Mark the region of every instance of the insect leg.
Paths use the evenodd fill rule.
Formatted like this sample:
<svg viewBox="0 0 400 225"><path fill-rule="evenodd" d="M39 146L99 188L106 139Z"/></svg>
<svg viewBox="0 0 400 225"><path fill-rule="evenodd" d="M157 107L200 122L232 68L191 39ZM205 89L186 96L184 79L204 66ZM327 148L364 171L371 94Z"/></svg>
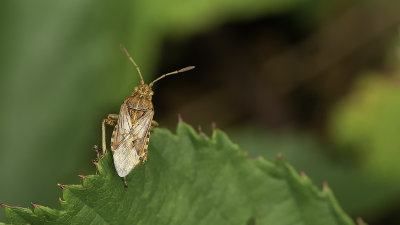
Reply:
<svg viewBox="0 0 400 225"><path fill-rule="evenodd" d="M126 179L126 175L124 178L123 176L123 180L125 188L129 187L128 186Z"/></svg>
<svg viewBox="0 0 400 225"><path fill-rule="evenodd" d="M114 126L117 122L117 120L113 118L115 118L115 116L118 120L118 115L116 114L109 114L107 118L102 120L102 150L104 155L106 152L106 133L105 124Z"/></svg>
<svg viewBox="0 0 400 225"><path fill-rule="evenodd" d="M154 120L152 120L151 123L151 129L158 126L160 125Z"/></svg>
<svg viewBox="0 0 400 225"><path fill-rule="evenodd" d="M110 114L106 117L109 119L116 120L118 120L119 116L118 114Z"/></svg>

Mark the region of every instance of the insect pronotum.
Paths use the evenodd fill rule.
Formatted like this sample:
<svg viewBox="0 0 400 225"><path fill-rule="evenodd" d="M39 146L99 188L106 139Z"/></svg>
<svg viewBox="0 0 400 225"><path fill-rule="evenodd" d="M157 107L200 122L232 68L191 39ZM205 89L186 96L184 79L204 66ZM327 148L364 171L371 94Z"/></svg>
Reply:
<svg viewBox="0 0 400 225"><path fill-rule="evenodd" d="M103 155L106 150L106 139L105 124L114 126L114 128L111 139L111 150L113 154L114 164L117 172L120 177L124 177L125 185L126 185L125 177L139 164L139 162L145 163L147 159L147 151L149 140L150 129L158 124L153 120L154 110L152 102L152 95L155 93L151 90L154 83L165 77L194 69L194 66L190 66L179 70L164 74L153 81L149 84L145 84L140 69L136 63L125 48L121 44L121 48L136 68L141 78L141 85L134 88L133 94L122 103L119 114L110 114L102 121L102 143Z"/></svg>

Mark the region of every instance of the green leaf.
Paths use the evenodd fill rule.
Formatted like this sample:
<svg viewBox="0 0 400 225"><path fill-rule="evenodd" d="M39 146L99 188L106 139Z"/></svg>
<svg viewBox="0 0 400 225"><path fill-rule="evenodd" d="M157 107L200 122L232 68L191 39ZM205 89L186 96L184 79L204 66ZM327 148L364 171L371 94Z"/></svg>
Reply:
<svg viewBox="0 0 400 225"><path fill-rule="evenodd" d="M7 220L13 224L176 224L239 224L310 225L355 224L342 210L328 187L324 187L322 191L318 190L306 176L301 176L283 160L277 160L273 163L267 161L263 158L251 159L221 131L215 131L211 139L198 134L188 125L180 123L176 135L165 129L155 129L150 142L148 162L135 169L127 178L129 187L125 189L120 177L115 172L111 154L107 154L98 162L98 175L91 175L84 178L82 185L65 185L63 191L62 210L56 210L34 204L34 210L5 206Z"/></svg>

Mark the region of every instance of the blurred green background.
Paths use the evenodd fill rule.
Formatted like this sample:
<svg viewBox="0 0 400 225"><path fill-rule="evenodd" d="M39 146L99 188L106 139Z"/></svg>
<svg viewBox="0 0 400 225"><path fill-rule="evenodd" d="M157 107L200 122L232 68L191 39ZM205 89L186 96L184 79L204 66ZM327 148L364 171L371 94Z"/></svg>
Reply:
<svg viewBox="0 0 400 225"><path fill-rule="evenodd" d="M329 183L343 208L354 218L361 216L371 224L400 224L400 138L400 5L398 1L360 0L356 1L284 0L209 0L199 1L161 0L114 1L72 0L68 1L40 0L36 1L7 0L0 2L0 88L1 122L0 135L2 146L0 150L0 202L29 208L30 201L59 209L58 198L61 194L56 183L80 183L77 174L90 174L96 171L90 160L96 158L92 146L101 143L101 121L109 113L118 113L120 105L139 82L138 74L118 45L124 44L141 68L145 81L149 82L160 74L194 64L196 70L160 81L154 88L155 118L161 126L175 129L178 112L188 123L210 134L212 121L227 132L251 157L264 156L271 160L279 153L298 170L303 170L319 187L324 180ZM0 211L0 221L5 221L4 212Z"/></svg>

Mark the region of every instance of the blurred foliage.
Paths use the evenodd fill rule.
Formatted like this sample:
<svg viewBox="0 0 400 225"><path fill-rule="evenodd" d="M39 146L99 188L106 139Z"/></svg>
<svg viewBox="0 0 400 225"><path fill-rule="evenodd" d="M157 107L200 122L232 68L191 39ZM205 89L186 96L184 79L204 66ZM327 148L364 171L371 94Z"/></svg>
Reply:
<svg viewBox="0 0 400 225"><path fill-rule="evenodd" d="M82 185L68 185L63 188L62 210L55 210L35 204L33 210L5 206L8 222L15 224L164 224L236 224L241 225L250 223L284 225L302 224L313 225L324 225L355 224L341 209L329 188L324 187L322 191L317 189L307 177L301 176L288 165L281 160L272 163L262 158L255 160L248 159L245 153L221 131L214 131L211 139L198 134L190 126L179 122L176 136L166 129L155 129L149 149L149 161L135 169L127 178L128 187L126 188L114 168L112 157L110 151L98 161L98 174L85 177Z"/></svg>
<svg viewBox="0 0 400 225"><path fill-rule="evenodd" d="M400 193L393 195L388 194L384 189L400 190L400 177L398 171L400 170L398 159L400 156L400 143L397 136L400 132L400 94L398 70L396 70L392 76L371 76L365 77L358 82L354 91L345 101L338 105L332 116L332 121L331 125L332 137L339 148L342 157L347 159L358 165L363 172L368 175L368 180L377 180L377 183L381 184L375 192L371 192L375 197L379 193L385 193L387 200L382 207L386 205L386 209L397 205L400 200Z"/></svg>
<svg viewBox="0 0 400 225"><path fill-rule="evenodd" d="M400 143L397 136L400 132L400 89L398 81L399 75L395 80L393 76L388 77L382 76L370 76L368 77L363 77L357 84L354 90L348 98L339 105L333 114L332 129L332 135L335 140L341 147L342 153L358 159L358 163L372 175L387 179L400 184L400 177L398 173L400 169L399 164L397 159L400 158ZM396 70L396 74L400 73Z"/></svg>

